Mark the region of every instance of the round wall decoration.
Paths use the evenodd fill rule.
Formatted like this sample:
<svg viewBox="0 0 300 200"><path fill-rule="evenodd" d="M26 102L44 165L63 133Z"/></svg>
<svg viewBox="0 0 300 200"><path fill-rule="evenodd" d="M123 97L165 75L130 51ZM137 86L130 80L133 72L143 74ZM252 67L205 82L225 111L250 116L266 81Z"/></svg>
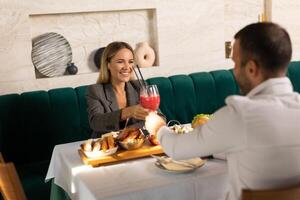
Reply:
<svg viewBox="0 0 300 200"><path fill-rule="evenodd" d="M32 61L36 69L42 74L49 77L59 76L64 75L68 63L71 63L72 59L72 51L71 47L69 43L63 36L57 33L51 32L50 33L46 33L39 36L33 39L32 44Z"/></svg>
<svg viewBox="0 0 300 200"><path fill-rule="evenodd" d="M96 50L94 57L94 62L97 68L100 69L101 62L101 58L103 53L105 49L105 47L100 47L100 48Z"/></svg>
<svg viewBox="0 0 300 200"><path fill-rule="evenodd" d="M140 42L142 43L138 43L136 49L134 50L135 54L135 58L136 64L140 67L149 67L153 65L155 60L155 53L153 49L151 48L147 42Z"/></svg>

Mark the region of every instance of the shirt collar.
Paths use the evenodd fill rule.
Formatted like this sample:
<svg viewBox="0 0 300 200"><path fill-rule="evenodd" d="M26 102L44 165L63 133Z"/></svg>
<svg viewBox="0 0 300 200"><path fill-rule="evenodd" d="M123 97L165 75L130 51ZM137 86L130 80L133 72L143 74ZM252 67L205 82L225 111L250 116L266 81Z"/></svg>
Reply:
<svg viewBox="0 0 300 200"><path fill-rule="evenodd" d="M249 97L250 97L262 94L279 94L292 93L293 91L293 87L288 77L281 77L279 78L272 78L265 81L260 84L251 90L247 95Z"/></svg>

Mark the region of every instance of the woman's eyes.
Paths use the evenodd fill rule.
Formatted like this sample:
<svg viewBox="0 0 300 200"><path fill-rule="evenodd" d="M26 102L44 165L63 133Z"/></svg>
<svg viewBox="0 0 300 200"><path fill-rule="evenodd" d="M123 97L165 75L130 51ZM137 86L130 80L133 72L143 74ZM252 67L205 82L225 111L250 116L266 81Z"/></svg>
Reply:
<svg viewBox="0 0 300 200"><path fill-rule="evenodd" d="M119 64L124 63L125 63L125 61L117 61L117 63L121 63ZM130 64L133 64L135 62L133 61L129 61Z"/></svg>

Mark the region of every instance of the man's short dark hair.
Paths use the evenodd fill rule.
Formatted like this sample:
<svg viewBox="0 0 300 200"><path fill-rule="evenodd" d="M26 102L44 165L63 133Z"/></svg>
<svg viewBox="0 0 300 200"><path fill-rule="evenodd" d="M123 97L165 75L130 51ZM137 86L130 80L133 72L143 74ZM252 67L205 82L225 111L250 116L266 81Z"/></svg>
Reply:
<svg viewBox="0 0 300 200"><path fill-rule="evenodd" d="M239 40L240 44L241 66L243 66L250 60L256 61L254 62L261 67L269 73L275 73L281 70L286 70L291 58L292 52L292 48L291 41L289 35L285 29L274 23L265 23L256 23L248 25L235 34L234 38Z"/></svg>

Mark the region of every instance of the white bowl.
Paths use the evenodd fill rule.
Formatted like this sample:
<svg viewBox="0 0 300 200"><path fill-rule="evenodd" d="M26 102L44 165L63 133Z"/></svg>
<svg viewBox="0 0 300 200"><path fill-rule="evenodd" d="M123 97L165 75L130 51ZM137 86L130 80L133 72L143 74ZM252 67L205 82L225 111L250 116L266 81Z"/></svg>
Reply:
<svg viewBox="0 0 300 200"><path fill-rule="evenodd" d="M115 153L116 153L116 152L118 148L118 146L114 147L116 148L109 149L104 152L100 150L101 151L93 151L89 152L87 151L83 151L85 155L89 158L97 158L111 155Z"/></svg>

